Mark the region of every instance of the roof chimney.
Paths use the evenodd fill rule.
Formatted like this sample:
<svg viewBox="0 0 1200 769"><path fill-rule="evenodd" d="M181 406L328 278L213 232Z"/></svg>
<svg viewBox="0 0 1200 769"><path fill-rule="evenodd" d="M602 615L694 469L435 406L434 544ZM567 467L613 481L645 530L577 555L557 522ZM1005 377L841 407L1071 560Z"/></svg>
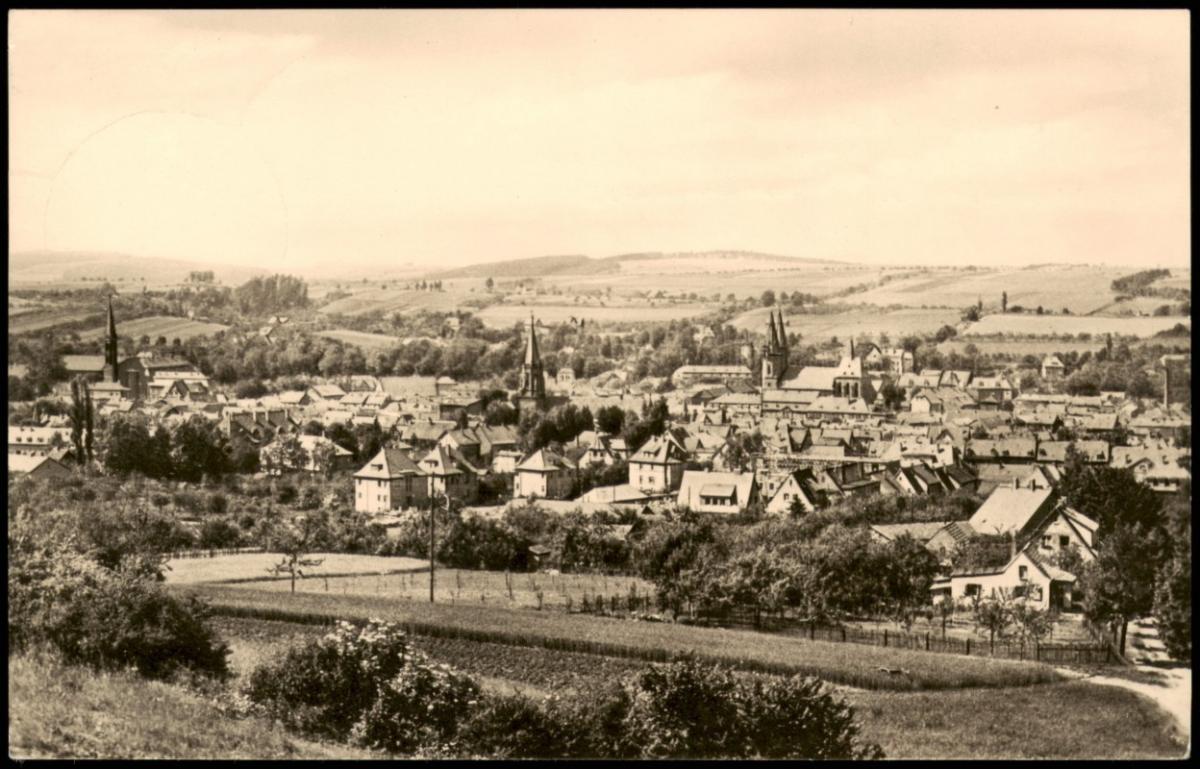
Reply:
<svg viewBox="0 0 1200 769"><path fill-rule="evenodd" d="M1012 484L1012 488L1015 489L1019 489L1020 487L1020 481L1018 478L1014 478Z"/></svg>

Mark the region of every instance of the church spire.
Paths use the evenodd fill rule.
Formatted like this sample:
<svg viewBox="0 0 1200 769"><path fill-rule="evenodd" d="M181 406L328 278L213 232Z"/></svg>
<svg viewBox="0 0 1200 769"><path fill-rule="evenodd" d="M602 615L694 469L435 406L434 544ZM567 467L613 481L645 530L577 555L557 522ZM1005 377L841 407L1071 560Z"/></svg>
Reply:
<svg viewBox="0 0 1200 769"><path fill-rule="evenodd" d="M524 363L528 366L541 364L536 335L536 326L534 316L531 310L529 328Z"/></svg>
<svg viewBox="0 0 1200 769"><path fill-rule="evenodd" d="M525 354L521 369L521 388L519 396L519 403L527 403L536 408L540 408L545 399L545 380L537 342L536 329L536 322L531 310Z"/></svg>
<svg viewBox="0 0 1200 769"><path fill-rule="evenodd" d="M779 340L778 333L776 328L774 312L772 310L769 315L767 338L767 348L769 352L774 352L779 344Z"/></svg>
<svg viewBox="0 0 1200 769"><path fill-rule="evenodd" d="M108 298L108 322L105 341L105 372L110 382L119 382L118 371L118 336L112 302L112 294Z"/></svg>

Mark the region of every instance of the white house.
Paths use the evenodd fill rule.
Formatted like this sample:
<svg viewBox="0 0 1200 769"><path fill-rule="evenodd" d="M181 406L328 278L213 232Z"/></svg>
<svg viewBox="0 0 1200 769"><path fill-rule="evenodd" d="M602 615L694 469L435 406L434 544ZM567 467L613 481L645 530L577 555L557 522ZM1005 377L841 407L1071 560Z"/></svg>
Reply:
<svg viewBox="0 0 1200 769"><path fill-rule="evenodd" d="M687 470L683 474L677 497L678 507L686 507L696 512L728 514L732 515L744 512L755 499L757 490L754 474L749 472L742 473L696 471Z"/></svg>
<svg viewBox="0 0 1200 769"><path fill-rule="evenodd" d="M576 464L567 458L546 449L539 449L520 462L515 469L513 498L522 498L563 499L570 495L575 480Z"/></svg>
<svg viewBox="0 0 1200 769"><path fill-rule="evenodd" d="M669 432L661 436L652 437L628 460L629 484L644 491L652 493L662 493L678 489L683 475L683 467L688 458L686 450Z"/></svg>
<svg viewBox="0 0 1200 769"><path fill-rule="evenodd" d="M429 497L429 483L426 475L407 453L399 449L384 448L354 475L355 487L355 510L359 512L382 513L426 505Z"/></svg>

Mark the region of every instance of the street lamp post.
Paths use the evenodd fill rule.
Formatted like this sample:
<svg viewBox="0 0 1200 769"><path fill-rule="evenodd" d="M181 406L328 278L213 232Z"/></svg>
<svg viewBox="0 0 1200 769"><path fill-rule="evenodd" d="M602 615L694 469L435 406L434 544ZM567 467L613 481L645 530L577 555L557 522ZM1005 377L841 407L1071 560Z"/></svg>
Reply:
<svg viewBox="0 0 1200 769"><path fill-rule="evenodd" d="M430 589L429 600L432 605L435 601L435 515L437 496L431 496L430 501L430 532L429 551L430 573ZM448 513L450 509L450 499L448 494L443 493L442 496L445 500Z"/></svg>

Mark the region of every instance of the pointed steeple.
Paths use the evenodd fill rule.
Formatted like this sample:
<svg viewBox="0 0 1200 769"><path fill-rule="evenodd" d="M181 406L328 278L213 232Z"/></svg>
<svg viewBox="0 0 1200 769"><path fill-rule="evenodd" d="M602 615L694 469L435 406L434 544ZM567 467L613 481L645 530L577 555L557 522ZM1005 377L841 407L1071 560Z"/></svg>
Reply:
<svg viewBox="0 0 1200 769"><path fill-rule="evenodd" d="M767 348L769 352L774 352L779 344L778 333L776 328L774 312L770 312L769 316L767 338Z"/></svg>
<svg viewBox="0 0 1200 769"><path fill-rule="evenodd" d="M108 322L107 337L110 340L117 338L117 333L114 313L112 303L112 297L111 293L108 297L108 309L107 318Z"/></svg>
<svg viewBox="0 0 1200 769"><path fill-rule="evenodd" d="M525 354L524 362L526 366L541 365L540 356L537 343L535 319L531 311L529 325L529 330Z"/></svg>
<svg viewBox="0 0 1200 769"><path fill-rule="evenodd" d="M527 403L531 402L535 408L539 408L545 398L545 380L536 337L536 322L531 311L525 354L521 370L521 381L520 398Z"/></svg>
<svg viewBox="0 0 1200 769"><path fill-rule="evenodd" d="M781 308L778 312L778 331L780 339L780 343L784 351L788 351L789 347L788 346L787 332Z"/></svg>
<svg viewBox="0 0 1200 769"><path fill-rule="evenodd" d="M118 369L119 346L115 318L112 303L112 294L108 298L108 322L104 347L105 353L105 362L104 373L107 380L113 382L119 382Z"/></svg>

